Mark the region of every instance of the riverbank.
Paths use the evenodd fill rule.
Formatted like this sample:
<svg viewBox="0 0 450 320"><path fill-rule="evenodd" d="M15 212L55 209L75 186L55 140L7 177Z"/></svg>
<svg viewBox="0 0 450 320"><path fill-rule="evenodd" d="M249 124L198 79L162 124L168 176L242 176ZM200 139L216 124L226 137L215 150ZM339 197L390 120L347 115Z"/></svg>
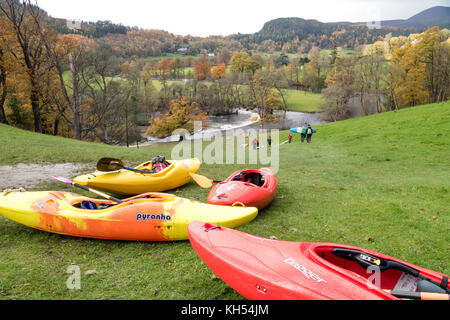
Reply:
<svg viewBox="0 0 450 320"><path fill-rule="evenodd" d="M217 116L211 116L209 119L210 126L192 135L184 136L183 139L191 140L208 139L218 136L237 136L250 131L256 131L261 129L272 130L289 130L290 128L302 126L305 122L315 126L326 122L321 119L321 114L317 113L307 113L295 111L279 112L275 112L278 120L269 122L260 123L260 117L256 112L239 109L236 114ZM146 146L159 143L176 142L180 141L180 135L176 134L162 139L145 135L146 127L141 127L141 131L146 142L139 142L139 146Z"/></svg>

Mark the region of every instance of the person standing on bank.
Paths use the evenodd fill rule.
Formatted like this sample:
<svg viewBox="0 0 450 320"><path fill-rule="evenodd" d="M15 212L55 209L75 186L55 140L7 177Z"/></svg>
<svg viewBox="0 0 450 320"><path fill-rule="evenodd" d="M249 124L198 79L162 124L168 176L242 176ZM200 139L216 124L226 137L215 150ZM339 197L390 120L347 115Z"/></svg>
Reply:
<svg viewBox="0 0 450 320"><path fill-rule="evenodd" d="M307 127L308 125L306 121L305 123L302 127L301 136L301 143L304 143L304 141L306 138L306 133Z"/></svg>
<svg viewBox="0 0 450 320"><path fill-rule="evenodd" d="M313 130L311 126L312 125L308 125L307 129L306 130L307 143L311 143L312 136L313 134Z"/></svg>
<svg viewBox="0 0 450 320"><path fill-rule="evenodd" d="M258 142L256 138L255 137L252 141L253 149L257 149L257 144Z"/></svg>

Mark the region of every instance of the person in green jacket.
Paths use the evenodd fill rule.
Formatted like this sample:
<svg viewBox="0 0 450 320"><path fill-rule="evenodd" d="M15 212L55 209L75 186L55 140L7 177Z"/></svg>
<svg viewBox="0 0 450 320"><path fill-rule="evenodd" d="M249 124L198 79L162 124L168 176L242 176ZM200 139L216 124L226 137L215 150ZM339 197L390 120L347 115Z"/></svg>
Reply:
<svg viewBox="0 0 450 320"><path fill-rule="evenodd" d="M304 126L302 126L301 137L301 143L303 143L306 137L306 132L307 124L306 121Z"/></svg>

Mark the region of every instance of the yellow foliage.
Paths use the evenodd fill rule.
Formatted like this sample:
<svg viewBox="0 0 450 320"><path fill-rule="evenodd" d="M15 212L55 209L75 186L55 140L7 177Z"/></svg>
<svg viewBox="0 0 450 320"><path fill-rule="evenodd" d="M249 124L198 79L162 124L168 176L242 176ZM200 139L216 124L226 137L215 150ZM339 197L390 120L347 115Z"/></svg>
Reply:
<svg viewBox="0 0 450 320"><path fill-rule="evenodd" d="M177 129L185 129L192 134L194 133L194 121L201 121L203 128L207 126L206 121L208 117L205 112L201 112L196 103L197 102L190 102L184 97L180 99L175 99L170 102L170 111L167 113L162 115L157 118L150 121L150 127L147 129L146 134L161 138L169 136Z"/></svg>

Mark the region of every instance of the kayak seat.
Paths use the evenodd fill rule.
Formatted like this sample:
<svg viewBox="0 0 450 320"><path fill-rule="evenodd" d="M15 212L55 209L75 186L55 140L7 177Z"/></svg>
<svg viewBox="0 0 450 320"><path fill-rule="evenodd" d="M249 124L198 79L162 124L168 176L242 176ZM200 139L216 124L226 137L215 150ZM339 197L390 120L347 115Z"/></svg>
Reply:
<svg viewBox="0 0 450 320"><path fill-rule="evenodd" d="M97 208L97 207L96 203L95 203L91 201L82 201L80 205L80 206L82 209L91 210L96 210Z"/></svg>
<svg viewBox="0 0 450 320"><path fill-rule="evenodd" d="M264 185L265 181L264 177L262 174L255 172L246 173L248 172L242 172L242 173L233 178L232 181L241 181L253 184L257 186L261 187Z"/></svg>
<svg viewBox="0 0 450 320"><path fill-rule="evenodd" d="M89 201L85 200L79 203L75 204L74 203L74 207L80 208L86 210L101 210L106 209L115 205L116 204L102 203L98 203L98 204L92 201Z"/></svg>

